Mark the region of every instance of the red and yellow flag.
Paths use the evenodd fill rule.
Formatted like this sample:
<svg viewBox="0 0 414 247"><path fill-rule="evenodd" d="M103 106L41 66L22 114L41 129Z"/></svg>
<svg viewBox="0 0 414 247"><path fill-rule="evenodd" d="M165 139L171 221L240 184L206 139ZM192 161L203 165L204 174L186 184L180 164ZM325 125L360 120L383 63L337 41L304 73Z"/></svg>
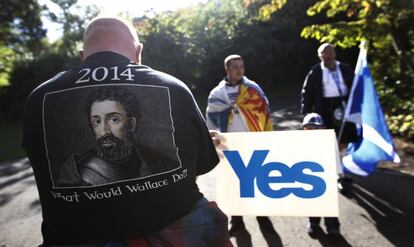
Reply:
<svg viewBox="0 0 414 247"><path fill-rule="evenodd" d="M236 101L236 104L245 117L246 123L250 131L272 131L273 129L272 123L269 112L267 99L263 96L254 88L244 84L240 84L240 92L238 97Z"/></svg>

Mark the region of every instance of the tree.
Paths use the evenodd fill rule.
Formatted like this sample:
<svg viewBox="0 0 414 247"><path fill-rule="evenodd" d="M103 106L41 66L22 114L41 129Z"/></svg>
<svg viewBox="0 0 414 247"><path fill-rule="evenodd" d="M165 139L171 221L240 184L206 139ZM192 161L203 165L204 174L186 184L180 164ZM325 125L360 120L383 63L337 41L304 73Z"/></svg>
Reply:
<svg viewBox="0 0 414 247"><path fill-rule="evenodd" d="M408 135L409 138L414 138L414 124L412 112L414 112L414 100L412 96L414 88L414 2L401 0L357 0L353 1L345 0L318 0L307 10L307 14L316 18L322 16L328 17L324 22L316 21L302 29L301 36L305 38L314 38L321 42L329 42L344 48L354 47L359 44L361 40L367 40L370 45L369 56L372 72L383 107L392 123L390 127L394 134ZM280 0L273 0L269 3L263 4L260 10L261 18L265 19L283 9L286 4L294 1ZM398 119L408 119L396 123ZM252 1L247 1L249 5Z"/></svg>
<svg viewBox="0 0 414 247"><path fill-rule="evenodd" d="M61 7L62 13L52 13L45 8L41 8L49 15L52 20L62 24L63 34L62 38L51 44L43 40L37 40L40 36L33 35L27 37L37 41L43 49L39 49L35 52L26 48L28 56L24 53L20 56L15 55L19 50L15 52L12 48L19 47L26 47L18 45L21 43L13 43L8 47L6 46L4 50L0 44L0 51L4 54L11 54L8 56L1 56L0 65L7 64L4 70L7 76L8 87L1 88L0 95L0 115L1 119L11 121L16 121L20 120L23 109L24 102L28 94L41 83L51 78L51 76L79 62L78 53L78 49L82 39L85 23L97 15L98 12L95 6L89 6L82 8L76 5L77 0L52 0ZM0 66L0 83L2 78ZM22 41L27 40L24 38L20 38ZM41 12L36 12L39 16Z"/></svg>
<svg viewBox="0 0 414 247"><path fill-rule="evenodd" d="M324 13L331 18L337 18L336 22L328 24L317 24L309 26L303 30L302 36L315 38L323 42L327 41L345 47L354 46L362 40L367 40L371 46L369 50L369 57L378 92L384 109L388 116L391 131L395 134L414 139L414 123L413 119L414 101L412 94L414 90L414 7L413 1L390 0L329 1L324 0L318 2L307 11L309 15Z"/></svg>
<svg viewBox="0 0 414 247"><path fill-rule="evenodd" d="M187 82L190 88L195 92L200 92L204 93L208 90L222 77L223 71L223 59L228 50L232 47L234 40L237 35L237 30L240 23L244 21L246 14L241 1L234 1L226 0L222 1L212 0L206 3L172 12L166 12L158 14L153 17L136 18L135 22L140 38L144 43L143 61L148 65L174 75Z"/></svg>
<svg viewBox="0 0 414 247"><path fill-rule="evenodd" d="M41 39L45 36L46 32L42 27L42 23L40 18L41 12L45 7L40 6L36 0L19 1L7 0L2 0L0 3L0 38L0 87L5 86L9 84L9 75L13 68L13 65L18 56L30 57L31 54L37 54L42 48Z"/></svg>
<svg viewBox="0 0 414 247"><path fill-rule="evenodd" d="M62 25L63 37L58 41L59 52L65 54L68 58L72 59L78 56L78 51L82 42L83 34L86 24L87 23L96 16L98 15L99 11L95 5L90 5L83 7L77 5L78 0L50 0L56 4L61 8L61 13L57 13L49 12L49 16L51 20Z"/></svg>
<svg viewBox="0 0 414 247"><path fill-rule="evenodd" d="M299 94L298 84L302 82L307 69L316 57L313 47L316 42L307 42L300 38L299 33L309 20L305 10L311 5L308 0L300 0L295 3L289 3L284 10L270 17L268 23L257 18L256 12L261 5L257 2L252 4L246 9L242 0L212 0L205 3L172 12L161 13L153 16L135 19L135 24L141 39L144 43L143 59L144 63L150 66L172 74L186 82L193 92L203 97L225 76L223 65L224 58L233 53L238 53L244 57L246 64L246 74L263 86L265 90L280 92L280 88L293 90Z"/></svg>
<svg viewBox="0 0 414 247"><path fill-rule="evenodd" d="M10 47L17 52L25 52L27 47L31 51L36 51L40 40L45 37L46 31L42 27L41 16L41 12L44 8L44 6L40 6L36 0L19 1L7 0L2 0L0 3L0 36L2 37L0 43L1 45Z"/></svg>

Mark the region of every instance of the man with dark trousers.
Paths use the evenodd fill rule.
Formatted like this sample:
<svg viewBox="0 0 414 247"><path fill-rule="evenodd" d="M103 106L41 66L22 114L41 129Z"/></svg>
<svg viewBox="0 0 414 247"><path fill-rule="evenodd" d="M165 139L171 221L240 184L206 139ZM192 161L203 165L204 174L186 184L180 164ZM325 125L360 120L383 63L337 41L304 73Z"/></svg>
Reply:
<svg viewBox="0 0 414 247"><path fill-rule="evenodd" d="M353 123L349 122L342 123L347 102L353 81L354 74L348 65L336 60L336 54L334 46L329 43L324 43L318 49L318 55L321 62L313 66L307 75L303 84L301 95L301 113L305 116L310 113L315 113L320 115L324 124L326 129L334 129L337 136L340 151L344 150L349 142L353 142L357 140L357 132L356 127ZM338 181L342 188L342 192L346 192L348 184L351 180L344 174L340 174ZM327 231L334 236L339 234L339 222L334 222ZM311 222L308 229L308 233L312 234L318 225Z"/></svg>

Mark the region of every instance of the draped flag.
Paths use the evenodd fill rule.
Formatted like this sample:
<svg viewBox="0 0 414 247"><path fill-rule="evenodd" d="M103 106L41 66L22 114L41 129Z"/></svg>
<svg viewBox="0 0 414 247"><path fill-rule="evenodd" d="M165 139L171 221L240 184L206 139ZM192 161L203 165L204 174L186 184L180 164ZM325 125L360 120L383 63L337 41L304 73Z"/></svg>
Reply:
<svg viewBox="0 0 414 247"><path fill-rule="evenodd" d="M387 124L384 116L367 62L367 51L365 47L365 42L361 42L360 51L355 71L355 75L348 103L345 111L344 122L347 121L356 123L360 137L358 141L348 145L347 154L343 157L342 161L345 169L357 175L366 176L373 172L378 162L384 160L399 163L400 159L395 150L392 137L389 132Z"/></svg>
<svg viewBox="0 0 414 247"><path fill-rule="evenodd" d="M232 109L237 108L242 114L242 118L249 131L273 131L272 122L270 116L269 105L268 100L260 87L254 82L245 77L244 76L240 85L238 95L234 104L230 100L226 87L226 81L221 81L217 87L211 92L208 99L207 116L207 126L211 129L210 122L222 132L227 132L228 125L233 119Z"/></svg>
<svg viewBox="0 0 414 247"><path fill-rule="evenodd" d="M245 82L240 85L240 93L236 101L236 105L238 106L240 110L243 114L245 120L250 131L269 131L273 130L273 129L268 106L268 101L262 90L257 86L250 81L246 80Z"/></svg>

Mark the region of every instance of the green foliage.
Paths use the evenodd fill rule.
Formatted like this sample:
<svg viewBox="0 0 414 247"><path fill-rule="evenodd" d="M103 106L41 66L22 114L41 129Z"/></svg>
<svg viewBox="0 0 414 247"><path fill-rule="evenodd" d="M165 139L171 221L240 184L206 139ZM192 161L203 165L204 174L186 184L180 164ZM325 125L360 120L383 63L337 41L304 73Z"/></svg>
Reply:
<svg viewBox="0 0 414 247"><path fill-rule="evenodd" d="M246 75L260 84L268 95L281 95L281 92L287 92L295 98L299 98L301 84L308 70L317 60L316 52L317 42L303 39L299 35L303 27L310 25L314 19L318 21L325 20L326 17L310 18L305 12L315 1L304 0L288 1L278 1L280 9L266 21L262 21L258 15L260 6L271 2L267 0L257 0L246 7L246 0L211 0L205 3L171 12L155 14L133 19L140 37L144 44L143 63L157 69L171 74L184 81L195 94L198 99L206 99L208 92L225 76L223 61L226 56L236 53L243 56L246 64ZM18 120L21 115L24 99L33 88L68 66L77 63L77 47L82 35L84 23L94 16L94 11L89 16L76 9L75 0L55 0L62 8L62 14L50 13L52 20L61 23L64 30L62 38L52 44L44 44L46 49L34 58L23 58L16 60L10 79L11 85L0 92L0 114L4 114L9 120Z"/></svg>
<svg viewBox="0 0 414 247"><path fill-rule="evenodd" d="M16 45L14 42L12 46L0 46L1 57L0 64L0 85L7 85L0 90L0 115L2 120L15 121L20 120L23 109L25 99L32 90L40 84L53 76L60 71L64 70L78 63L78 51L86 23L99 13L95 6L89 6L85 8L81 8L76 4L78 0L52 0L61 7L62 14L48 13L51 20L61 24L63 28L63 37L51 44L43 40L37 40L40 36L32 33L25 39L31 39L37 42L38 46L43 48L36 51L20 54L13 49ZM32 19L36 17L40 18L40 12L27 11L33 15ZM27 43L25 49L30 48L29 43ZM19 6L13 5L15 9ZM24 30L19 33L26 33Z"/></svg>
<svg viewBox="0 0 414 247"><path fill-rule="evenodd" d="M0 46L0 55L2 58L0 61L0 87L9 85L9 75L13 68L13 64L15 59L15 52L10 48L6 46Z"/></svg>
<svg viewBox="0 0 414 247"><path fill-rule="evenodd" d="M145 64L176 76L187 83L194 90L200 90L205 91L206 85L210 85L217 83L223 72L223 67L222 62L227 51L234 44L234 40L237 35L237 30L241 22L245 22L246 12L241 1L230 1L232 0L220 1L215 0L193 7L182 9L175 12L168 12L159 14L154 17L147 17L135 19L135 24L141 39L144 44L143 60ZM208 78L212 78L211 74L214 74L213 78L218 78L209 82L204 81ZM204 83L199 83L201 79ZM216 60L219 55L219 60Z"/></svg>
<svg viewBox="0 0 414 247"><path fill-rule="evenodd" d="M60 53L53 53L53 48L50 53L45 53L34 59L29 61L23 60L16 63L13 70L10 75L10 85L6 87L2 88L0 102L0 115L4 114L2 121L6 120L13 122L20 120L23 111L25 99L31 91L43 82L51 78L60 71L66 69L77 62Z"/></svg>
<svg viewBox="0 0 414 247"><path fill-rule="evenodd" d="M269 3L267 3L262 6L261 7L259 10L259 15L262 20L270 20L273 13L279 10L286 4L287 0L273 0Z"/></svg>
<svg viewBox="0 0 414 247"><path fill-rule="evenodd" d="M9 85L9 75L13 68L13 62L23 56L28 57L38 54L42 47L41 40L45 35L45 31L42 27L40 16L43 7L39 5L37 1L33 0L22 1L2 0L0 3L0 55L0 87Z"/></svg>
<svg viewBox="0 0 414 247"><path fill-rule="evenodd" d="M11 0L2 0L0 3L0 38L1 36L0 47L5 46L11 48L16 52L24 53L28 51L35 52L39 50L39 43L42 38L45 37L46 32L42 27L42 23L40 17L41 12L44 7L39 5L36 0L17 1Z"/></svg>
<svg viewBox="0 0 414 247"><path fill-rule="evenodd" d="M371 64L371 69L375 80L379 95L385 111L391 114L408 114L413 112L412 106L414 102L412 95L414 88L414 33L413 29L414 25L414 7L413 3L402 1L378 0L366 0L354 1L340 0L334 1L320 0L308 10L308 15L315 15L319 13L325 13L327 17L336 18L332 23L315 24L307 27L302 31L302 35L306 38L315 38L322 42L329 42L344 47L350 47L355 46L362 40L368 40L371 45L369 52L369 56Z"/></svg>
<svg viewBox="0 0 414 247"><path fill-rule="evenodd" d="M95 5L88 6L84 7L77 5L78 0L50 0L56 4L61 8L61 13L57 14L58 13L49 12L49 16L51 20L61 25L63 30L63 37L59 40L57 44L59 52L64 54L68 57L73 58L78 56L78 52L81 47L83 35L85 28L86 24L96 16L98 15L99 11Z"/></svg>
<svg viewBox="0 0 414 247"><path fill-rule="evenodd" d="M278 86L286 86L294 89L299 93L298 85L303 81L304 75L316 58L312 43L299 38L300 31L309 19L306 15L306 9L310 6L307 0L301 0L296 3L288 3L281 13L270 18L268 22L264 22L257 18L256 14L263 1L252 3L247 9L243 0L211 0L206 3L172 12L162 13L153 17L135 18L135 24L141 39L144 44L143 63L176 76L188 84L194 93L204 95L224 77L223 59L233 53L238 53L244 57L246 65L246 75L255 80L268 90L273 90Z"/></svg>
<svg viewBox="0 0 414 247"><path fill-rule="evenodd" d="M408 139L412 141L414 141L414 115L412 114L405 115L403 114L398 114L400 115L388 116L386 118L390 131L395 135L400 136Z"/></svg>

